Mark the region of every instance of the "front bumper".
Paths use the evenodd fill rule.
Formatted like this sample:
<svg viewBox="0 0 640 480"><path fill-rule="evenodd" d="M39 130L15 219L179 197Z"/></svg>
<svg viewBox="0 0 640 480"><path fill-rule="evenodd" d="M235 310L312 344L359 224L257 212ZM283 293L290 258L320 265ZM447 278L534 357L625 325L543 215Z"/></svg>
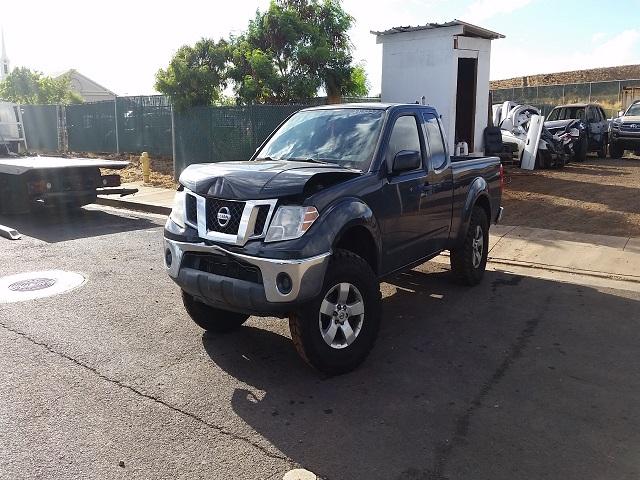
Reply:
<svg viewBox="0 0 640 480"><path fill-rule="evenodd" d="M296 306L315 297L320 290L331 252L304 259L288 260L264 258L235 253L217 245L176 241L164 237L165 266L170 277L185 291L205 303L218 308L259 315L267 314L286 313ZM229 258L259 268L261 275L261 283L224 276L184 266L183 257L190 252ZM282 274L287 275L291 281L291 288L289 292L284 293L278 288L277 277Z"/></svg>
<svg viewBox="0 0 640 480"><path fill-rule="evenodd" d="M636 132L623 131L619 130L613 130L613 128L610 132L610 143L614 143L621 146L626 149L633 150L640 148L640 131Z"/></svg>

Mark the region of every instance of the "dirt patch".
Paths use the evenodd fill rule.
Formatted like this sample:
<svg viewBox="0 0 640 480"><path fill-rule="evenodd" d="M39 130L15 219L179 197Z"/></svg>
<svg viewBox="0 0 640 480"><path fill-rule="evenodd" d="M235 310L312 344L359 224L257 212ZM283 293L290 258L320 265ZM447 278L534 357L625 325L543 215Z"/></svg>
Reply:
<svg viewBox="0 0 640 480"><path fill-rule="evenodd" d="M129 161L131 164L124 169L120 170L101 169L103 174L120 174L122 183L143 182L143 173L139 155L128 155L102 154L100 155L82 155L89 158L96 157L114 160L122 160ZM170 158L159 158L151 157L150 168L150 181L147 185L173 189L177 188L177 182L175 182L173 177L174 173L173 160Z"/></svg>
<svg viewBox="0 0 640 480"><path fill-rule="evenodd" d="M506 211L502 222L506 225L521 225L530 227L608 235L640 237L640 158L636 157L617 160L588 157L586 162L569 164L565 168L557 170L544 170L529 172L516 169L507 169L507 183L502 203Z"/></svg>

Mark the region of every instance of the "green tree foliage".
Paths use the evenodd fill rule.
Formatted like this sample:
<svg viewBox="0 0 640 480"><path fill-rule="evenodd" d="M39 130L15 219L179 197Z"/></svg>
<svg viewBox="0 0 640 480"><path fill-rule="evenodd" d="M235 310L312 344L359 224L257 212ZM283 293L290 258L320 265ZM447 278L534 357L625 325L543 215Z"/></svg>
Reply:
<svg viewBox="0 0 640 480"><path fill-rule="evenodd" d="M70 89L70 78L66 75L56 78L46 76L39 72L23 67L17 67L0 83L0 98L7 101L23 104L60 104L81 103L82 99L80 95Z"/></svg>
<svg viewBox="0 0 640 480"><path fill-rule="evenodd" d="M324 89L331 101L338 101L342 95L365 96L368 92L368 84L363 65L353 65L352 48L347 32L354 22L353 18L343 10L340 0L273 0L265 12L258 11L245 32L226 41L214 42L204 39L193 47L183 46L174 57L167 70L159 70L155 87L161 92L170 95L178 108L195 105L207 105L217 103L224 88L232 86L238 103L289 103L315 97L320 89Z"/></svg>
<svg viewBox="0 0 640 480"><path fill-rule="evenodd" d="M222 91L226 85L226 73L230 50L228 43L223 40L216 42L212 40L203 38L193 46L183 46L177 51L166 70L161 68L156 75L156 89L161 92L171 97L175 107L180 110L195 105L208 105L216 103L221 97Z"/></svg>

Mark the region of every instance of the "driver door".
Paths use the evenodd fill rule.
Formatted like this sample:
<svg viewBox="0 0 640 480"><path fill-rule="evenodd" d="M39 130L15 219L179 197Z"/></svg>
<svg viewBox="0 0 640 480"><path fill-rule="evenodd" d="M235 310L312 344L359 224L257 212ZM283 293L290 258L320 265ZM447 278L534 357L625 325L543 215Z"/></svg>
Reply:
<svg viewBox="0 0 640 480"><path fill-rule="evenodd" d="M427 255L428 225L420 207L423 193L428 184L424 138L421 132L421 123L415 112L400 112L393 120L393 124L386 144L384 168L389 172L382 188L381 203L379 210L381 214L379 217L384 231L383 266L384 271L392 271ZM392 171L394 157L401 151L414 151L420 153L420 166L412 170L397 172Z"/></svg>

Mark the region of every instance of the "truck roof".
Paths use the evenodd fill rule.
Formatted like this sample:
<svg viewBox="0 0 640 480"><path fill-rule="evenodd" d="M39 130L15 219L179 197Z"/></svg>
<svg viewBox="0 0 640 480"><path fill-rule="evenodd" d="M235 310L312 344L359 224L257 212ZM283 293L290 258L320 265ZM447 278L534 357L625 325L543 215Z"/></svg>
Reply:
<svg viewBox="0 0 640 480"><path fill-rule="evenodd" d="M321 110L342 109L346 108L353 109L359 108L364 109L387 110L396 107L416 107L435 110L435 107L428 105L424 105L412 103L393 103L371 102L366 102L364 103L356 103L334 104L317 106L304 109L304 111L315 110Z"/></svg>

